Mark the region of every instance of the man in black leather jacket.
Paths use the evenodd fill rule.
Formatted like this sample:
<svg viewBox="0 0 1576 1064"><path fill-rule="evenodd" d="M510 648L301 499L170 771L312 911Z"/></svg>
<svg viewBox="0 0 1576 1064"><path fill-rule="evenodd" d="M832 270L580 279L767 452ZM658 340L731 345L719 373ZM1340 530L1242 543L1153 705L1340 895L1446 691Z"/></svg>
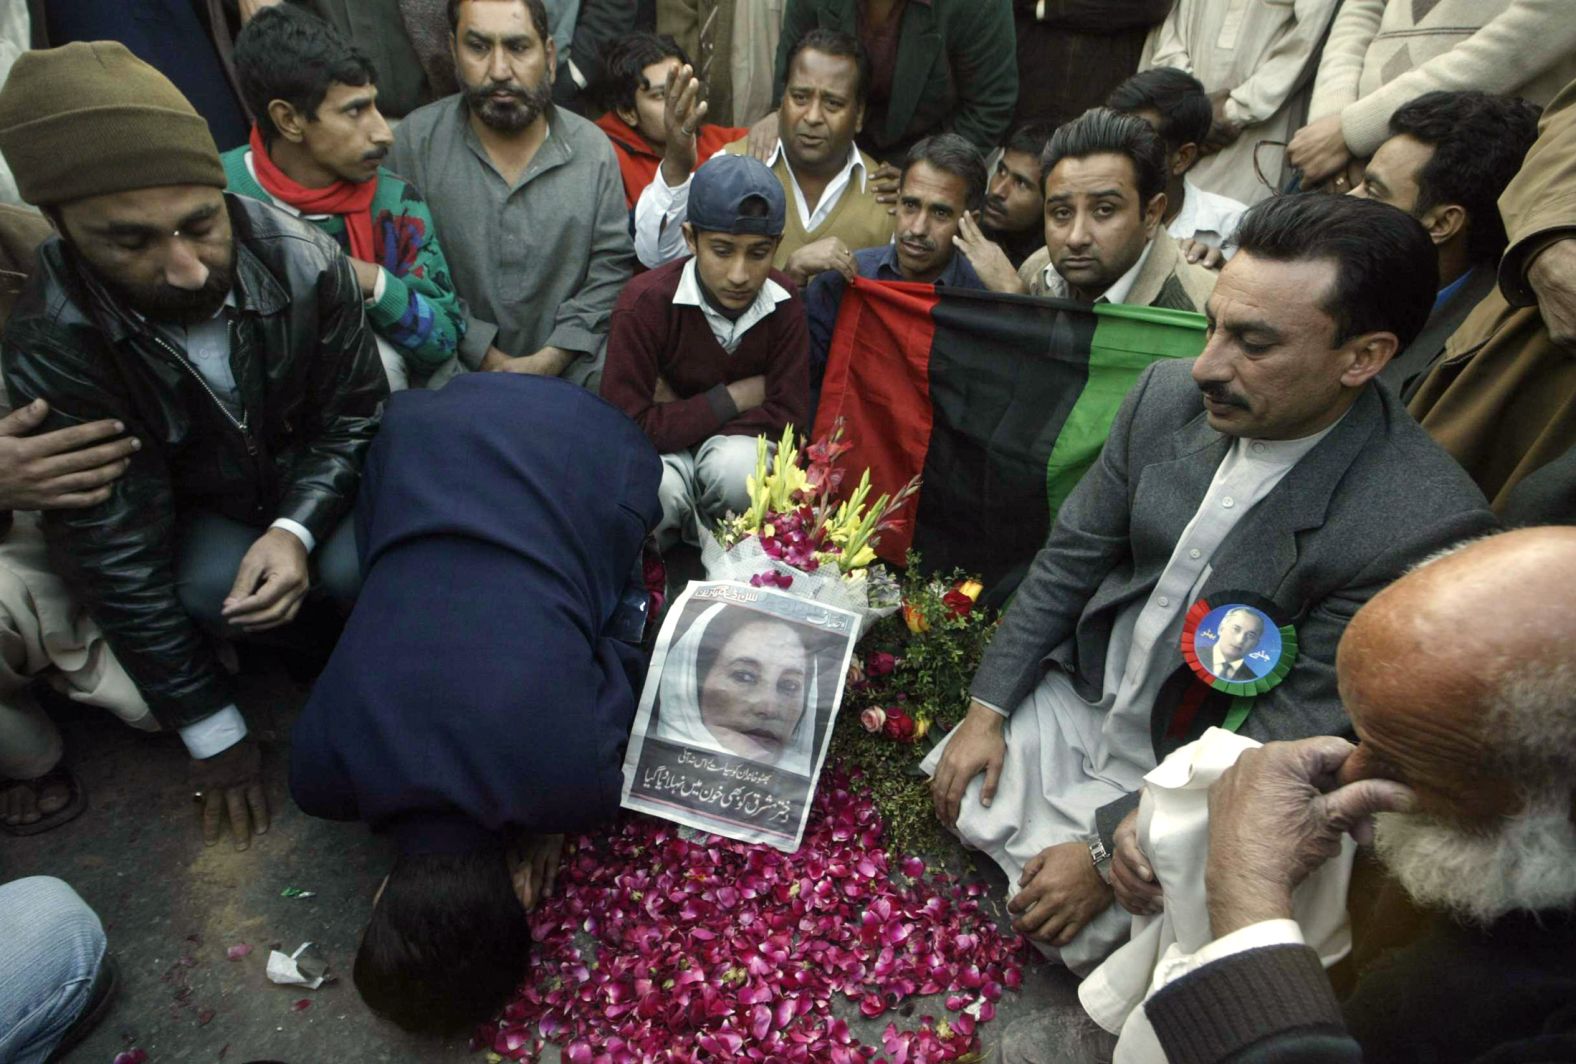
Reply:
<svg viewBox="0 0 1576 1064"><path fill-rule="evenodd" d="M172 84L117 43L101 42L25 53L0 92L0 146L26 199L42 207L61 235L46 242L0 342L0 360L14 405L47 399L46 430L107 418L119 421L139 445L105 503L48 514L45 535L120 660L161 723L182 733L203 798L206 841L215 842L226 811L240 846L269 825L257 754L209 637L255 634L292 621L314 576L341 602L353 599L359 578L348 514L387 390L352 269L332 240L271 207L222 193L226 178L206 126Z"/></svg>

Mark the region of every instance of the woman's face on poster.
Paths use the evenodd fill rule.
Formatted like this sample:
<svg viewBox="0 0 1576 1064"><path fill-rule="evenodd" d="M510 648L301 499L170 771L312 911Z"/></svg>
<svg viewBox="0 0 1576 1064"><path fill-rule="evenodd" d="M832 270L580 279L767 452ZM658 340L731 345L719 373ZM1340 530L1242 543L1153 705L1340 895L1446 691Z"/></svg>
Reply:
<svg viewBox="0 0 1576 1064"><path fill-rule="evenodd" d="M701 684L699 704L701 718L707 729L726 750L739 756L773 764L785 753L805 708L808 660L806 651L794 626L769 620L747 624L729 636Z"/></svg>

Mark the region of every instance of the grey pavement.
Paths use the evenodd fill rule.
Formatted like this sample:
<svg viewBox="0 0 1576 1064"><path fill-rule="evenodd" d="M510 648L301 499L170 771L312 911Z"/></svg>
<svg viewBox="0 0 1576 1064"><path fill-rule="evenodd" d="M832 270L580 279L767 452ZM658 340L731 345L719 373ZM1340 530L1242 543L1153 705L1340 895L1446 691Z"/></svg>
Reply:
<svg viewBox="0 0 1576 1064"><path fill-rule="evenodd" d="M444 1042L415 1038L372 1016L349 983L349 968L374 890L393 857L391 849L360 826L307 818L290 803L286 790L287 738L306 691L278 672L243 678L241 703L253 730L263 741L273 828L242 853L226 842L204 848L181 744L175 736L137 734L101 712L74 706L55 714L66 737L68 760L89 793L89 808L75 821L46 834L18 839L0 833L0 881L38 873L66 879L101 916L123 976L121 994L102 1025L67 1059L72 1064L110 1064L118 1052L136 1045L148 1053L148 1063L281 1061L291 1064L482 1061L462 1040ZM1073 1001L1071 979L1061 970L1039 965L1026 969L1023 991L1004 995L995 1020L984 1027L984 1060L1000 1059L996 1048L1009 1023L1042 1005ZM308 940L324 953L340 979L316 991L270 984L263 973L270 947L289 952ZM850 1001L844 1014L865 1044L880 1045L879 1032L900 1013L867 1022ZM915 1002L906 1015L946 1015L939 998ZM225 950L242 942L254 948L242 961L228 961ZM311 898L282 898L288 887L314 892Z"/></svg>

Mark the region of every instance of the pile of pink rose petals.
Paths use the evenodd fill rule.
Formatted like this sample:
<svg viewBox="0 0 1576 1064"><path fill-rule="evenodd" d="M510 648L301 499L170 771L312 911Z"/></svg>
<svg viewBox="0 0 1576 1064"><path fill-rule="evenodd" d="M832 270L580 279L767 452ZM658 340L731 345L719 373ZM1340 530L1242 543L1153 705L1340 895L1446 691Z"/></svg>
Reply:
<svg viewBox="0 0 1576 1064"><path fill-rule="evenodd" d="M537 943L531 980L496 1022L479 1030L473 1046L512 1060L535 1061L548 1041L559 1044L570 1064L749 1060L842 1064L876 1061L906 1064L956 1060L978 1049L977 1026L992 1019L1004 989L1018 989L1029 952L1020 938L1004 935L980 906L981 885L961 885L945 874L929 875L918 857L894 861L883 851L880 819L871 801L846 774L830 767L823 776L802 846L794 855L702 834L688 842L666 821L625 817L606 838L581 838L560 873L557 890L531 918ZM911 997L946 994L944 1016L918 1016L916 1030L889 1023L878 1047L861 1044L832 1007L840 994L871 1020L893 1011Z"/></svg>

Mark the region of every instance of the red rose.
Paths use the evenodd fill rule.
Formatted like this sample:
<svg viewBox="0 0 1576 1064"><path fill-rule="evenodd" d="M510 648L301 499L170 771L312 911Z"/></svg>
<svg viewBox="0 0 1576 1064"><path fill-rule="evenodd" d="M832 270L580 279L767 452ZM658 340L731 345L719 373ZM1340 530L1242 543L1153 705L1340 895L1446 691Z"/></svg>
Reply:
<svg viewBox="0 0 1576 1064"><path fill-rule="evenodd" d="M945 593L942 600L952 616L960 618L969 616L975 601L960 590L954 589Z"/></svg>
<svg viewBox="0 0 1576 1064"><path fill-rule="evenodd" d="M893 672L896 662L894 655L883 651L875 651L868 654L865 661L865 671L867 676L871 678L886 676Z"/></svg>
<svg viewBox="0 0 1576 1064"><path fill-rule="evenodd" d="M905 712L901 709L896 707L886 707L886 719L883 729L883 734L890 739L905 743L913 742L916 737L916 726L914 720Z"/></svg>

